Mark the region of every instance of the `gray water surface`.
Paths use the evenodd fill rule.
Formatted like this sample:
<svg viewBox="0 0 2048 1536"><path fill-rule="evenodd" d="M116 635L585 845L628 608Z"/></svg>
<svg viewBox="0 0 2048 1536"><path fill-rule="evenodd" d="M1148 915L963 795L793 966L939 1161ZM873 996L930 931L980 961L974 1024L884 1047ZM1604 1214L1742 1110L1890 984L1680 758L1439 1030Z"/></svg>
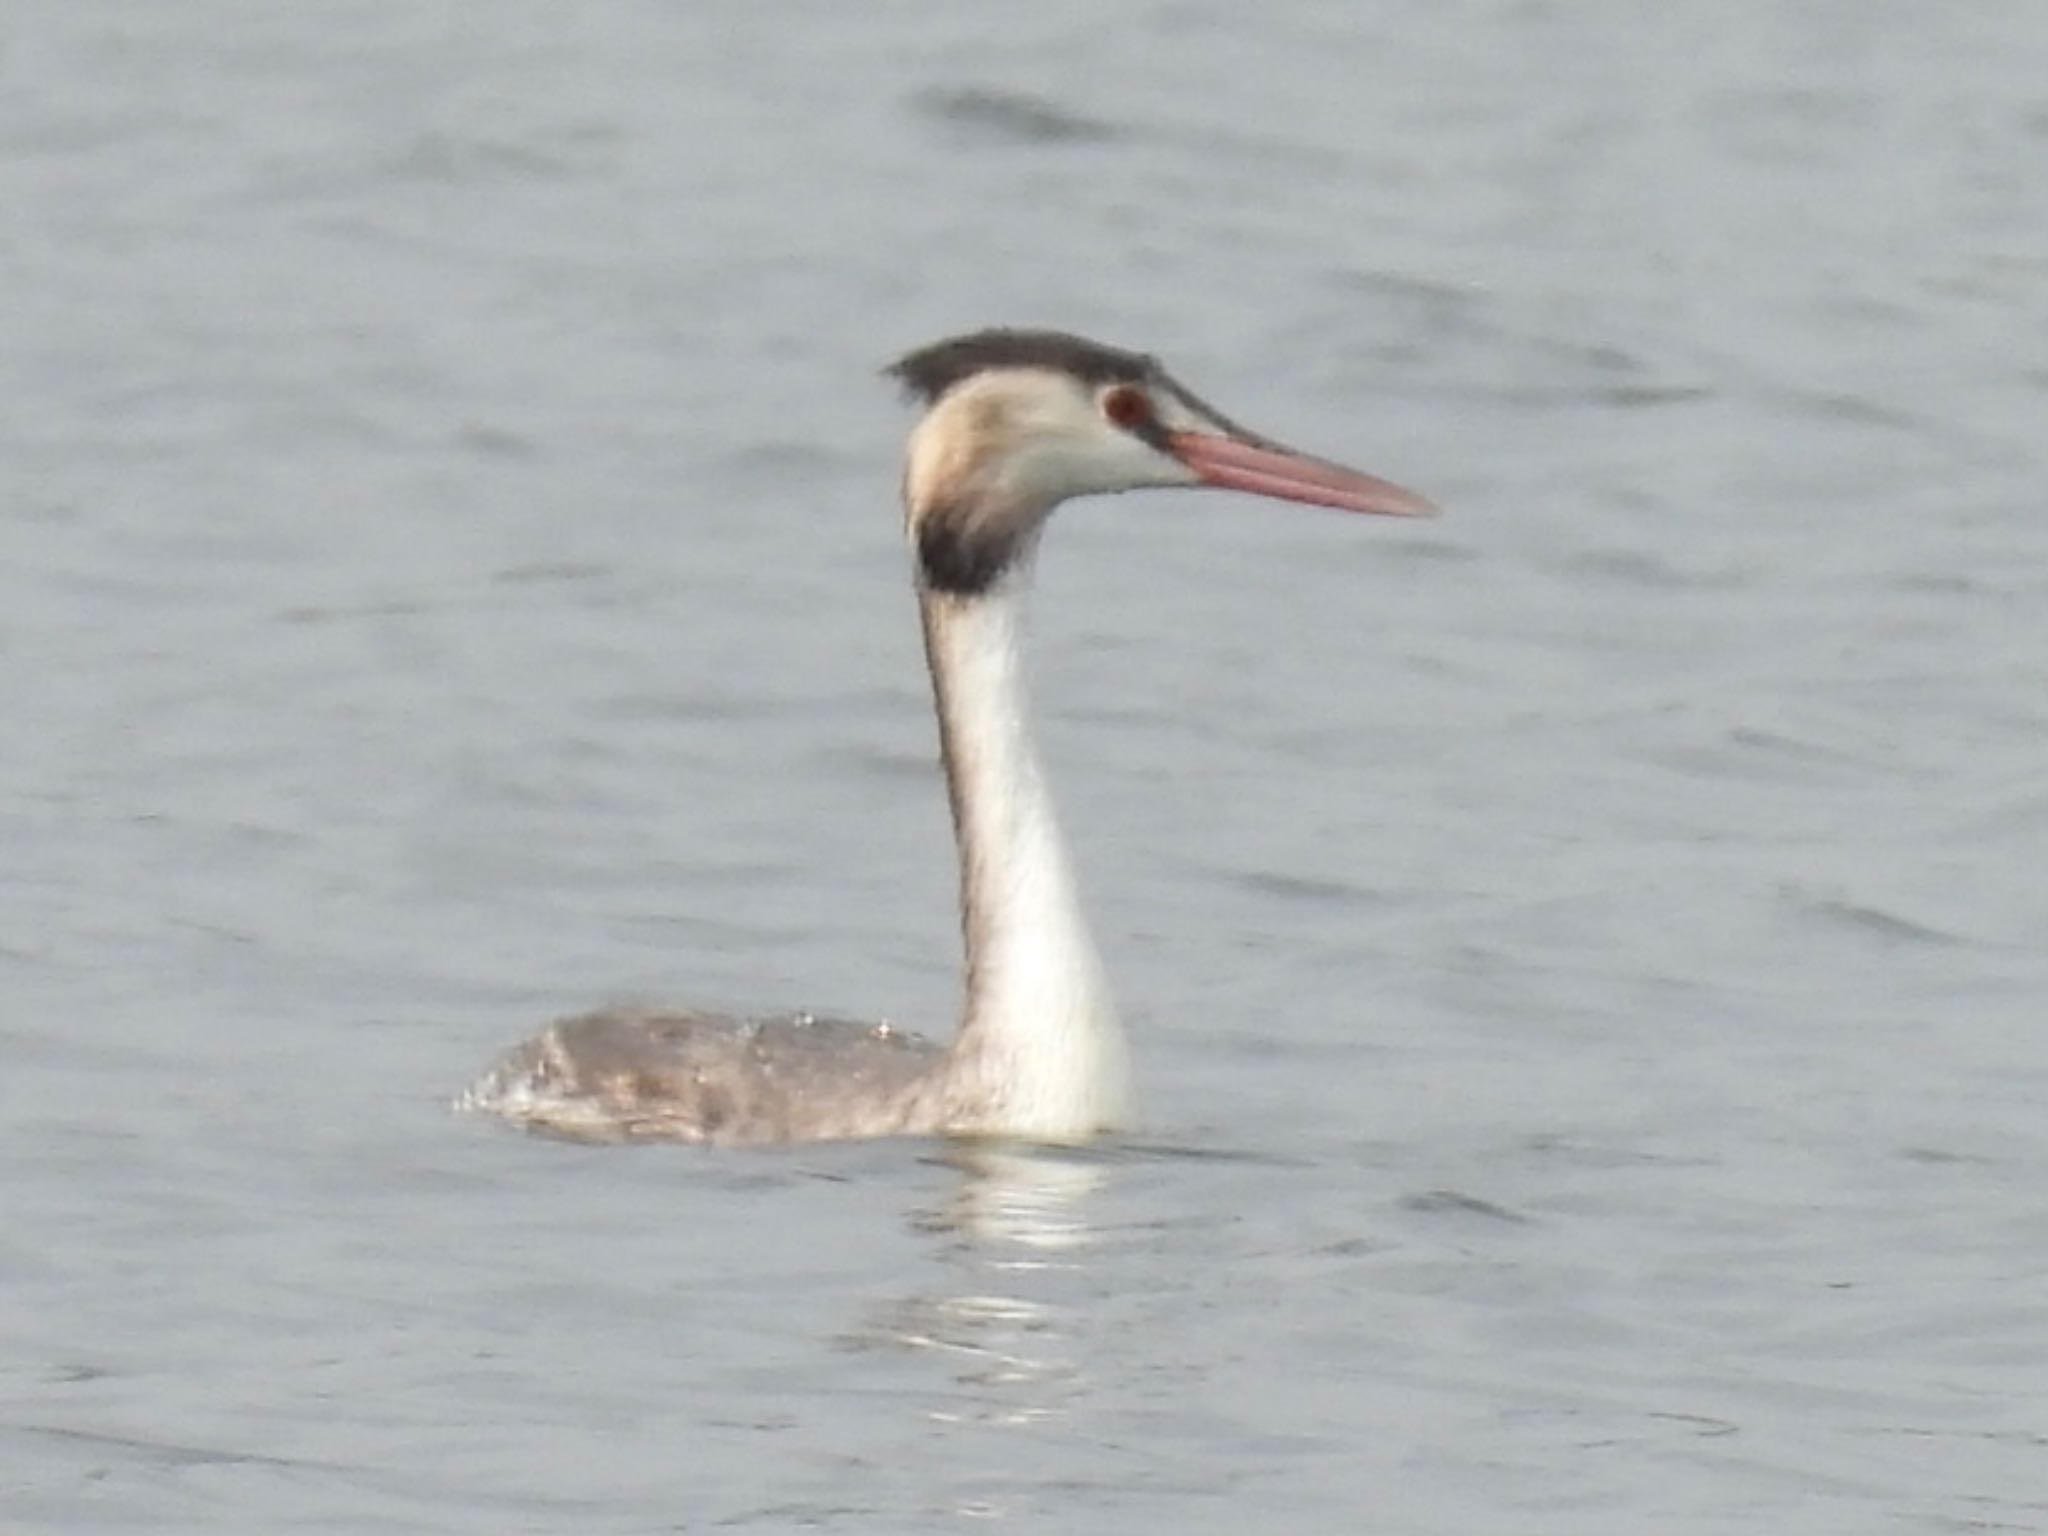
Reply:
<svg viewBox="0 0 2048 1536"><path fill-rule="evenodd" d="M1661 16L1631 4L882 6L15 0L0 23L0 1165L0 1522L10 1531L1916 1532L2048 1529L2048 507L2048 19L2027 5L1752 1ZM990 321L1056 324L1148 349L1233 416L1430 492L1450 515L1419 528L1195 494L1084 503L1061 515L1043 558L1035 658L1046 748L1136 1048L1143 1126L1085 1154L889 1143L750 1155L563 1147L448 1114L448 1097L546 1017L623 997L857 1013L944 1033L956 998L951 848L893 494L903 414L875 370L907 346Z"/></svg>

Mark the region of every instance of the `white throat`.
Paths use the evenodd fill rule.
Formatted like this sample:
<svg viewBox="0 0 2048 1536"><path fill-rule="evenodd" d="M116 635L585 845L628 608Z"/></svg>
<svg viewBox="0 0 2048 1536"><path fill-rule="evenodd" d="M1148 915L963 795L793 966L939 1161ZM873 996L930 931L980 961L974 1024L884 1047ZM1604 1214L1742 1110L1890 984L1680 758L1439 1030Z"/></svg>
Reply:
<svg viewBox="0 0 2048 1536"><path fill-rule="evenodd" d="M919 598L961 865L961 900L967 977L964 1015L949 1074L967 1102L987 1106L981 1117L959 1129L1073 1140L1124 1122L1129 1096L1126 1051L1097 953L1081 909L1073 869L1031 739L1020 646L1031 559L1027 553L988 591L964 596L920 588Z"/></svg>

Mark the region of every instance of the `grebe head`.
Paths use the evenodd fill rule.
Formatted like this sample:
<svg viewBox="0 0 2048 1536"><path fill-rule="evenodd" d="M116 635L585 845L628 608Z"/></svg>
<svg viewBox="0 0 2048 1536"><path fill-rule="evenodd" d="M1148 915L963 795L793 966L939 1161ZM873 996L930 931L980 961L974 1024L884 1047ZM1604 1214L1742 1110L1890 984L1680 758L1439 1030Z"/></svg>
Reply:
<svg viewBox="0 0 2048 1536"><path fill-rule="evenodd" d="M1149 487L1210 486L1367 513L1419 516L1436 510L1423 498L1383 480L1299 452L1235 424L1172 379L1156 359L1059 332L993 329L941 341L906 355L887 369L926 410L908 442L904 491L909 533L918 553L920 578L930 588L967 595L987 590L1028 555L1049 512L1068 497Z"/></svg>

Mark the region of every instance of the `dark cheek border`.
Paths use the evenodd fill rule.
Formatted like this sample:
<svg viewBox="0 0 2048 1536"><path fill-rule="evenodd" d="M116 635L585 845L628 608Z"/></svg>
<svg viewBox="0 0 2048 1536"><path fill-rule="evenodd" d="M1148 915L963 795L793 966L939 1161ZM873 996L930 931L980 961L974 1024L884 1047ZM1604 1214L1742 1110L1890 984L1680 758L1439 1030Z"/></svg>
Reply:
<svg viewBox="0 0 2048 1536"><path fill-rule="evenodd" d="M915 547L920 579L928 589L960 596L983 594L999 580L1016 555L1016 540L973 527L970 521L937 507L927 512L916 532Z"/></svg>

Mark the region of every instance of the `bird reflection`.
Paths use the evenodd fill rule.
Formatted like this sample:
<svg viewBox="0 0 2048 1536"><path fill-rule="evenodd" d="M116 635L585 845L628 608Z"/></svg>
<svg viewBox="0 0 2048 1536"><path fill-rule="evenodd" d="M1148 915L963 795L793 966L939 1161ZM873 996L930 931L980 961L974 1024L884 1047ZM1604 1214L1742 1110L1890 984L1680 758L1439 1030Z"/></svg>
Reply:
<svg viewBox="0 0 2048 1536"><path fill-rule="evenodd" d="M1022 1144L963 1143L947 1148L940 1161L958 1170L959 1180L941 1203L912 1215L914 1229L938 1237L949 1283L939 1292L905 1297L879 1307L857 1339L865 1347L925 1352L945 1360L957 1390L932 1406L927 1417L938 1422L1024 1425L1055 1416L1088 1385L1075 1327L1086 1314L1077 1304L1091 1289L1088 1259L1101 1234L1089 1211L1092 1198L1108 1185L1114 1165L1099 1154Z"/></svg>

